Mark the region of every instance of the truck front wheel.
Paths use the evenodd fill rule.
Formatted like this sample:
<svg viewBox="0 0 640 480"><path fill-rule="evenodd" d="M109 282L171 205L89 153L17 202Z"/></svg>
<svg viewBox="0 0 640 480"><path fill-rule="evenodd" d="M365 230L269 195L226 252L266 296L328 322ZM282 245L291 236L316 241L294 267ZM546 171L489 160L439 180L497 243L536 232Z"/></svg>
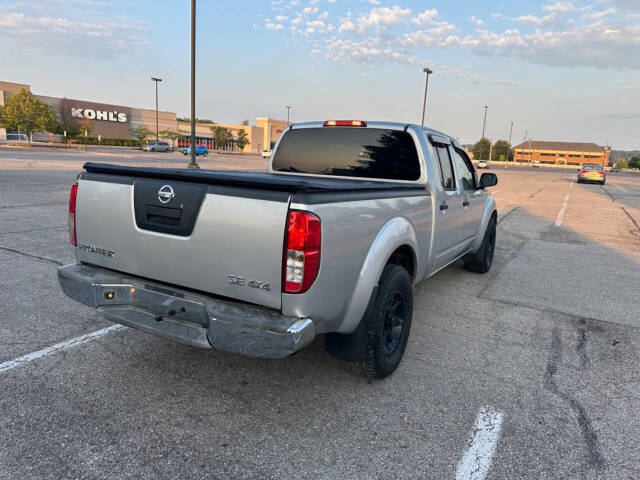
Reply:
<svg viewBox="0 0 640 480"><path fill-rule="evenodd" d="M466 270L478 273L487 273L491 268L495 249L496 231L496 222L494 218L491 218L487 226L483 240L478 251L474 254L469 255L463 259Z"/></svg>

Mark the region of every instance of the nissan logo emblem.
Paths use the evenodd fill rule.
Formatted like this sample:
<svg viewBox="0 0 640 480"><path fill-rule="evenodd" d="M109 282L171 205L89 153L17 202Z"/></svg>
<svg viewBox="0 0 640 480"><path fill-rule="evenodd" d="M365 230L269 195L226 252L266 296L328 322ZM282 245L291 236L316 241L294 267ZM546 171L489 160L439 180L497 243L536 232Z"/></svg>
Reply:
<svg viewBox="0 0 640 480"><path fill-rule="evenodd" d="M173 188L169 185L163 185L158 192L158 198L161 203L165 204L167 203L173 199L175 195Z"/></svg>

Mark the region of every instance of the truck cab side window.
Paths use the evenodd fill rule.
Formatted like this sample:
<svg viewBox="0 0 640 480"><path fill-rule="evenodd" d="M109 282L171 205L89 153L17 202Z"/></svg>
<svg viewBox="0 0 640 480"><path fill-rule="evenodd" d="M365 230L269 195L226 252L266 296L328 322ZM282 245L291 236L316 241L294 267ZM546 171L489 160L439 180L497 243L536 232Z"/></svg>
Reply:
<svg viewBox="0 0 640 480"><path fill-rule="evenodd" d="M456 190L455 178L451 158L447 146L443 145L434 145L438 158L438 162L440 169L442 187L446 190Z"/></svg>
<svg viewBox="0 0 640 480"><path fill-rule="evenodd" d="M464 152L454 148L453 150L454 160L460 176L460 180L464 190L477 189L477 180L471 163Z"/></svg>

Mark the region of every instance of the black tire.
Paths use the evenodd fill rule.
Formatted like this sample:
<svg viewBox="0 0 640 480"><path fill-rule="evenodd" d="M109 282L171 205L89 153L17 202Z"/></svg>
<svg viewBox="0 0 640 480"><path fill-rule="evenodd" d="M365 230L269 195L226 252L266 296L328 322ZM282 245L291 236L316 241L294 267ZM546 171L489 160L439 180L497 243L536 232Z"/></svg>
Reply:
<svg viewBox="0 0 640 480"><path fill-rule="evenodd" d="M362 320L366 329L364 356L361 363L365 375L370 378L380 379L388 376L394 372L402 360L410 332L412 315L413 297L411 279L407 271L400 266L389 264L384 268L375 297Z"/></svg>
<svg viewBox="0 0 640 480"><path fill-rule="evenodd" d="M604 179L601 183L601 185L603 185L604 186L606 181Z"/></svg>
<svg viewBox="0 0 640 480"><path fill-rule="evenodd" d="M465 257L464 262L465 269L477 273L487 273L491 268L495 250L496 228L496 222L494 218L491 218L487 227L481 246L476 253Z"/></svg>

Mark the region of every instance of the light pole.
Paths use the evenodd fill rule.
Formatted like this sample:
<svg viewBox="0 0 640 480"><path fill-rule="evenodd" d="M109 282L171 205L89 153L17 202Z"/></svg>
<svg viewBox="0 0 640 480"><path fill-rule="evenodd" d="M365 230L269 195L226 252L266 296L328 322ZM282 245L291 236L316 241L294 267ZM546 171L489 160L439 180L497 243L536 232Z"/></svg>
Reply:
<svg viewBox="0 0 640 480"><path fill-rule="evenodd" d="M510 130L508 143L508 147L505 159L505 168L507 168L508 160L509 155L511 147L512 132L513 130L514 122L512 121L510 125Z"/></svg>
<svg viewBox="0 0 640 480"><path fill-rule="evenodd" d="M195 100L195 62L196 58L195 53L196 43L195 45L196 35L196 0L191 0L191 136L190 134L191 152L190 161L187 168L198 169L200 168L196 162L196 147L195 143L196 135Z"/></svg>
<svg viewBox="0 0 640 480"><path fill-rule="evenodd" d="M155 82L156 105L156 141L159 141L159 131L158 112L158 83L162 81L162 78L152 77L151 80Z"/></svg>
<svg viewBox="0 0 640 480"><path fill-rule="evenodd" d="M290 109L293 107L289 106L284 107L287 109L287 124L291 123L289 122L290 116Z"/></svg>
<svg viewBox="0 0 640 480"><path fill-rule="evenodd" d="M480 156L482 157L484 152L484 144L482 141L483 140L485 136L486 124L487 112L488 106L484 105L484 116L482 132L481 141L481 149ZM478 160L482 160L482 158L481 158Z"/></svg>
<svg viewBox="0 0 640 480"><path fill-rule="evenodd" d="M428 84L429 75L433 73L433 71L426 67L422 69L425 74L426 72L426 76L425 87L423 105L422 116L421 125L424 126L425 115L426 107L426 100L427 96Z"/></svg>

